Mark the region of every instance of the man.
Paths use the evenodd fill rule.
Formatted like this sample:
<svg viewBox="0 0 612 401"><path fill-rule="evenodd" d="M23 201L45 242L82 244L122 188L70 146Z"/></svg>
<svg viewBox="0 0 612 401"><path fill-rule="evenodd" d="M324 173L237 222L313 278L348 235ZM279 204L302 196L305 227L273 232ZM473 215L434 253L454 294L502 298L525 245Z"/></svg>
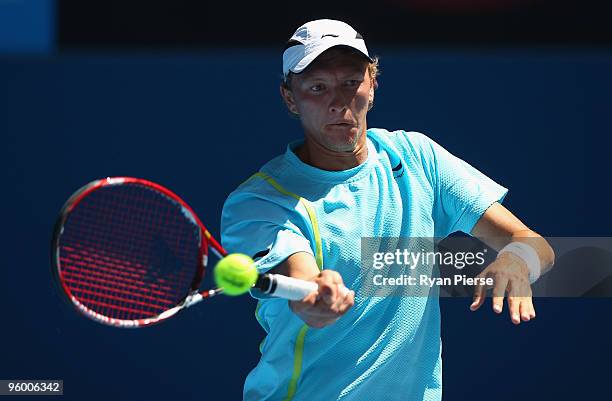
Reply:
<svg viewBox="0 0 612 401"><path fill-rule="evenodd" d="M335 20L316 20L301 26L289 41L283 55L283 80L280 91L289 111L300 119L305 140L290 143L285 154L272 160L230 195L224 206L221 228L224 247L231 252L241 252L254 256L259 272L271 271L316 282L319 289L298 302L260 297L256 316L268 334L261 345L261 360L246 379L244 400L441 400L440 314L437 296L415 297L404 296L384 297L358 293L367 275L360 263L361 237L444 237L459 230L482 239L501 253L481 275L494 278L493 309L501 314L505 292L509 292L508 305L512 321L517 324L535 317L528 284L552 266L554 255L547 243L499 204L508 191L448 152L421 133L366 128L366 116L375 99L377 60L370 57L363 38L351 26ZM477 310L484 302L485 287L477 286L471 309ZM354 291L340 291L344 285Z"/></svg>

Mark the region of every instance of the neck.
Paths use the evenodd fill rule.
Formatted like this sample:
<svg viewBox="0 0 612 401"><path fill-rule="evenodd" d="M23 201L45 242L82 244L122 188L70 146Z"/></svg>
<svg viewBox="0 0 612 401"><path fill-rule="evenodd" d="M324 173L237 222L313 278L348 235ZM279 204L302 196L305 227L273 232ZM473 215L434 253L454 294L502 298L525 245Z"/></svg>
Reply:
<svg viewBox="0 0 612 401"><path fill-rule="evenodd" d="M335 151L327 149L317 142L311 139L307 136L303 144L298 147L295 152L302 162L323 170L332 171L341 171L350 169L358 166L366 161L368 157L367 141L365 131L352 151Z"/></svg>

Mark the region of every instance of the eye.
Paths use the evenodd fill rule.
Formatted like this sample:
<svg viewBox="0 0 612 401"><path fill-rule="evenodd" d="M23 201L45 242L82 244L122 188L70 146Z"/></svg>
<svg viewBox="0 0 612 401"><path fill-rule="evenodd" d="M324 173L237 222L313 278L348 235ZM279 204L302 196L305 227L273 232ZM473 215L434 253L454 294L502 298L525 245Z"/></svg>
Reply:
<svg viewBox="0 0 612 401"><path fill-rule="evenodd" d="M350 79L352 80L347 80L346 83L347 86L359 86L361 82L360 80L354 79Z"/></svg>
<svg viewBox="0 0 612 401"><path fill-rule="evenodd" d="M315 84L310 87L310 90L313 92L319 92L326 88L321 84Z"/></svg>

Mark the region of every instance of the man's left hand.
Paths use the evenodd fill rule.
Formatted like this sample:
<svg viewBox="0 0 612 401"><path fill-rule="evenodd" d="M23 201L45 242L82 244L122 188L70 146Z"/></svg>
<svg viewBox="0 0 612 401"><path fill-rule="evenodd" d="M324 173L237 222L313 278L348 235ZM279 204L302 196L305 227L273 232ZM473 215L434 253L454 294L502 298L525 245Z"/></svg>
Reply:
<svg viewBox="0 0 612 401"><path fill-rule="evenodd" d="M493 304L492 302L493 309L496 313L501 314L503 309L503 302L505 294L507 293L508 307L511 319L513 323L518 325L521 321L526 322L536 317L534 306L532 302L532 293L529 281L529 272L526 263L519 257L509 252L505 252L500 255L478 275L478 277L489 278L493 278L493 285L488 287L484 285L476 285L474 295L473 302L470 307L471 311L476 311L483 304L486 297L486 288L493 288L492 296Z"/></svg>

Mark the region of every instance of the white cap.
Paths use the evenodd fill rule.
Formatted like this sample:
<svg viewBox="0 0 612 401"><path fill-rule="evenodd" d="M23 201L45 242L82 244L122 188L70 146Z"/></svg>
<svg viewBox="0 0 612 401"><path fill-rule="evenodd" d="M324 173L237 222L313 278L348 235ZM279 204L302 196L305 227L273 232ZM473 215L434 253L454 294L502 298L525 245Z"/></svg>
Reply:
<svg viewBox="0 0 612 401"><path fill-rule="evenodd" d="M349 25L341 21L328 19L322 19L308 22L298 28L288 42L283 54L283 75L287 76L290 71L294 73L300 73L317 57L325 51L336 46L348 46L358 51L371 61L369 54L362 36Z"/></svg>

